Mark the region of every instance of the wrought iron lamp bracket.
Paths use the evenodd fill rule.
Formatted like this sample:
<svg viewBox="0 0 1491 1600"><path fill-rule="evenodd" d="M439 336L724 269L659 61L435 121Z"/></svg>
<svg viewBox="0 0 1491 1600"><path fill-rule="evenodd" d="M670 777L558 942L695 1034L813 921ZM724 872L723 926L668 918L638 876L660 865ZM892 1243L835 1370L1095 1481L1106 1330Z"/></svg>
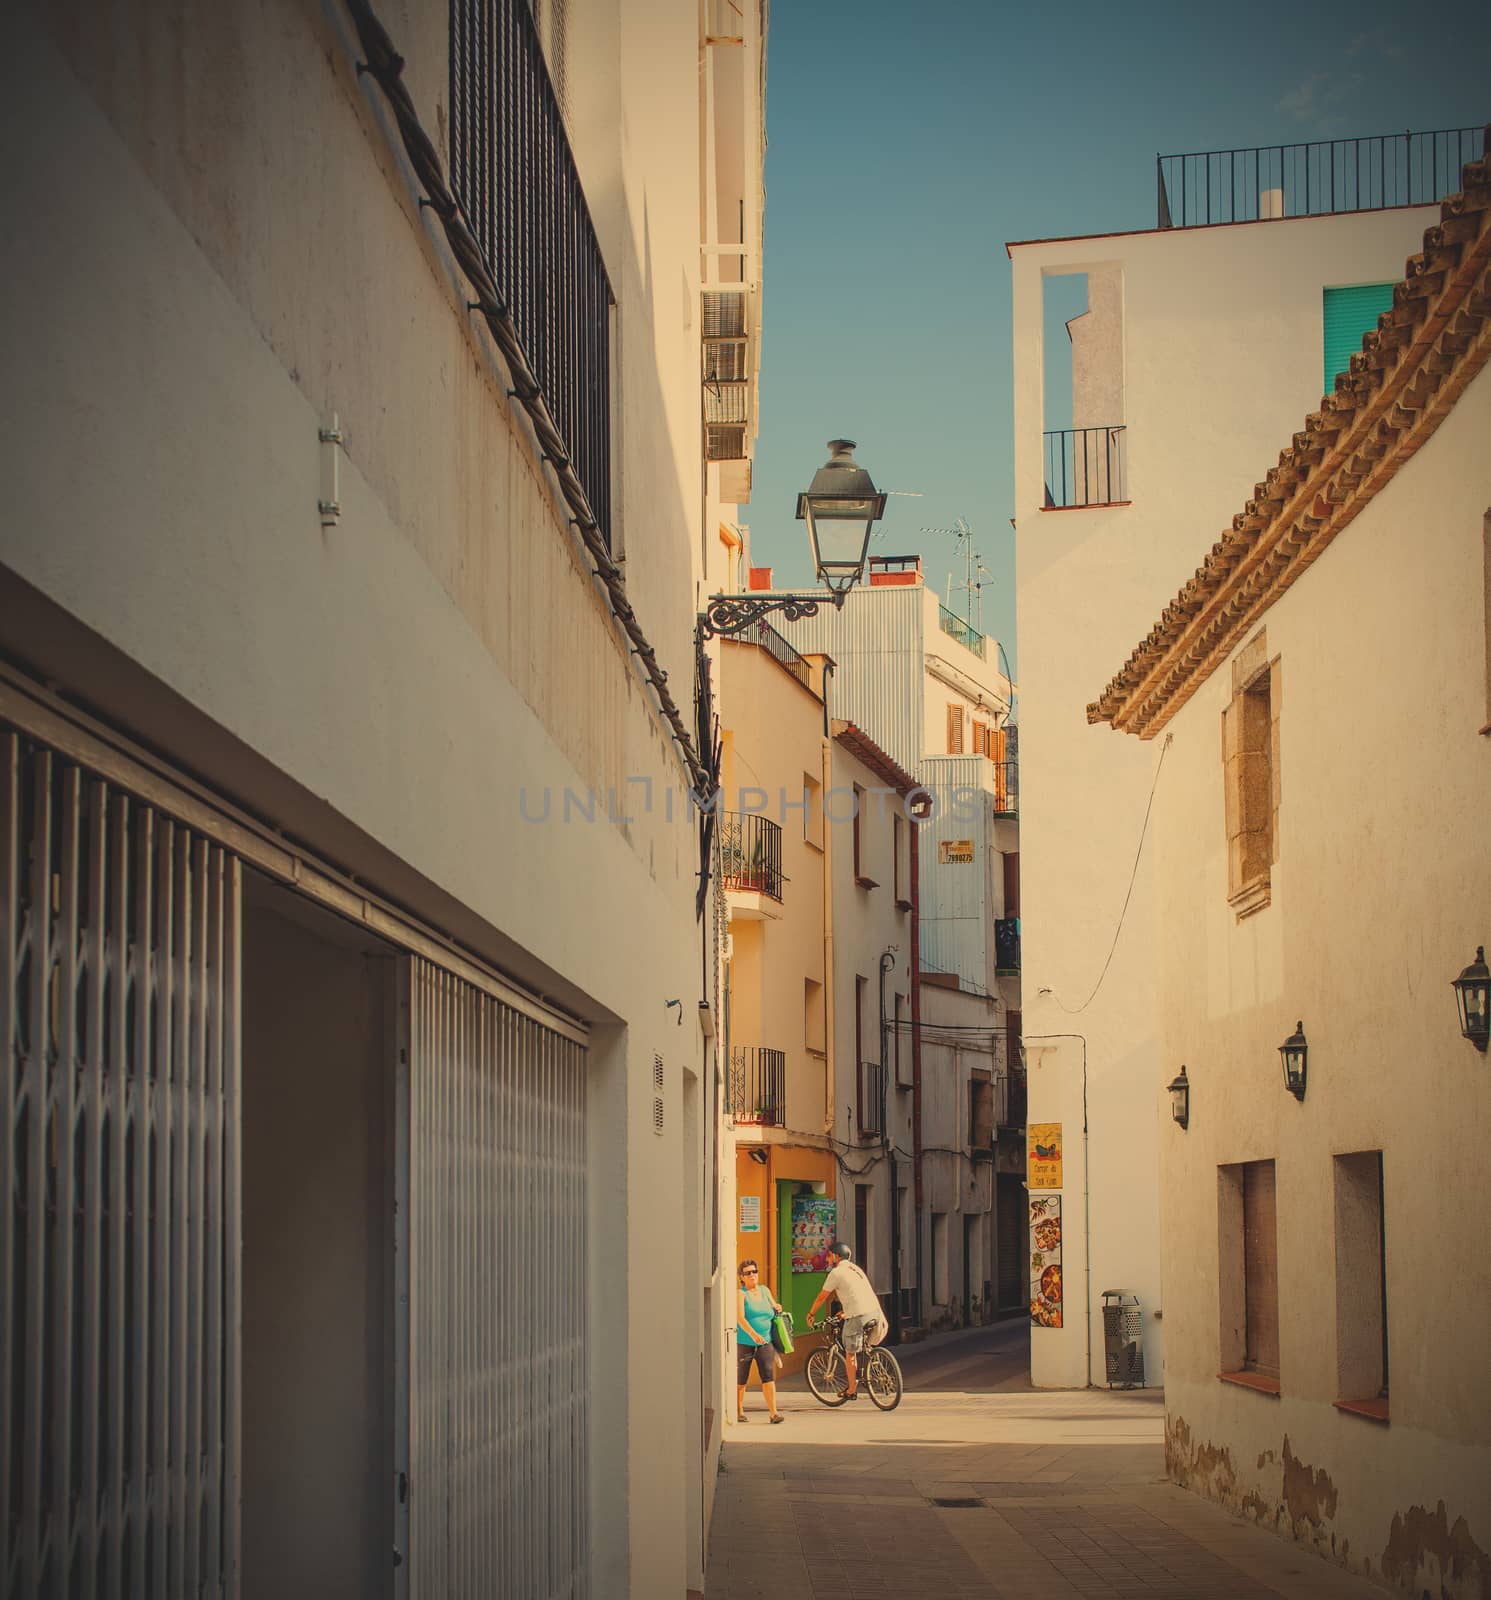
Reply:
<svg viewBox="0 0 1491 1600"><path fill-rule="evenodd" d="M698 621L698 637L701 642L712 637L739 635L770 615L780 611L789 622L816 616L825 601L838 609L843 605L844 593L822 592L816 595L796 594L776 594L759 598L717 595L710 598Z"/></svg>

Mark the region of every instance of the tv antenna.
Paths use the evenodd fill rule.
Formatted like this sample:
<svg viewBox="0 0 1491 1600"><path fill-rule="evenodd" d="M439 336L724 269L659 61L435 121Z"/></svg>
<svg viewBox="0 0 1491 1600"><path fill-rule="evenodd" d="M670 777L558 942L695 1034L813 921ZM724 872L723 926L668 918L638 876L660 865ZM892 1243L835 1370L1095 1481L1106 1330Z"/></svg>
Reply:
<svg viewBox="0 0 1491 1600"><path fill-rule="evenodd" d="M923 492L916 491L887 490L882 492L887 496L923 498ZM872 542L882 539L885 535L886 529L883 522L876 526L872 536Z"/></svg>
<svg viewBox="0 0 1491 1600"><path fill-rule="evenodd" d="M965 598L965 620L971 629L981 634L982 586L988 571L978 555L974 533L967 519L959 515L952 527L922 527L921 533L951 537L954 541L954 558L961 556L964 562L965 574L963 580L955 584L949 571L947 579L949 610L951 610L954 591L962 591Z"/></svg>

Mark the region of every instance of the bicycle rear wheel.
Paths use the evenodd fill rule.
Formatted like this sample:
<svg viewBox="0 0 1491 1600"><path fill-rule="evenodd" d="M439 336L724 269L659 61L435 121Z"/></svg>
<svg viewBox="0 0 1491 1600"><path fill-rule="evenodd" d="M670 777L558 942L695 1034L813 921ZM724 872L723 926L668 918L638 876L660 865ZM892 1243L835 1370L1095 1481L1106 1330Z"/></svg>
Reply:
<svg viewBox="0 0 1491 1600"><path fill-rule="evenodd" d="M877 1347L871 1353L867 1361L864 1382L875 1405L883 1411L891 1411L899 1404L903 1393L903 1378L897 1360L890 1352Z"/></svg>
<svg viewBox="0 0 1491 1600"><path fill-rule="evenodd" d="M836 1407L846 1403L843 1391L845 1376L836 1347L817 1349L811 1353L806 1364L805 1372L808 1385L815 1398L826 1406Z"/></svg>

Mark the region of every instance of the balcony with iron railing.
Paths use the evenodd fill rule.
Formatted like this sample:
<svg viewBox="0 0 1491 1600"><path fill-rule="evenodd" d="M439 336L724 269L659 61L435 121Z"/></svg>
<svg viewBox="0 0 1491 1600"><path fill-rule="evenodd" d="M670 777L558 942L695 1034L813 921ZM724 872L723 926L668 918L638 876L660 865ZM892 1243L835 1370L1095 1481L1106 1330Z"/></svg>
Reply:
<svg viewBox="0 0 1491 1600"><path fill-rule="evenodd" d="M761 894L781 903L785 878L782 869L782 828L768 818L750 813L724 812L720 819L723 887L728 891Z"/></svg>
<svg viewBox="0 0 1491 1600"><path fill-rule="evenodd" d="M1104 426L1045 431L1044 436L1044 510L1127 504L1129 500L1126 455L1126 427L1122 423Z"/></svg>
<svg viewBox="0 0 1491 1600"><path fill-rule="evenodd" d="M450 9L450 182L481 255L480 270L489 276L516 333L601 533L609 544L611 505L611 322L614 297L529 0L453 0Z"/></svg>
<svg viewBox="0 0 1491 1600"><path fill-rule="evenodd" d="M986 657L987 639L968 622L958 616L946 606L939 604L939 620L941 631L961 644L982 660Z"/></svg>
<svg viewBox="0 0 1491 1600"><path fill-rule="evenodd" d="M880 1062L861 1061L859 1065L858 1086L858 1132L863 1137L879 1137L882 1132L882 1108L884 1069Z"/></svg>
<svg viewBox="0 0 1491 1600"><path fill-rule="evenodd" d="M994 812L997 817L1017 817L1019 812L1018 759L1008 759L992 763L994 784Z"/></svg>
<svg viewBox="0 0 1491 1600"><path fill-rule="evenodd" d="M757 620L730 636L732 641L756 644L781 665L806 688L812 689L812 675L808 662L781 633L765 621Z"/></svg>
<svg viewBox="0 0 1491 1600"><path fill-rule="evenodd" d="M1158 228L1185 227L1354 212L1433 203L1459 188L1461 167L1481 154L1482 128L1464 128L1417 133L1411 132L1237 149L1157 156Z"/></svg>
<svg viewBox="0 0 1491 1600"><path fill-rule="evenodd" d="M753 1046L732 1047L726 1086L726 1109L738 1125L785 1126L786 1057L783 1051Z"/></svg>
<svg viewBox="0 0 1491 1600"><path fill-rule="evenodd" d="M995 1081L995 1110L996 1132L1016 1132L1025 1129L1027 1118L1027 1092L1026 1075L1023 1067L1002 1072Z"/></svg>
<svg viewBox="0 0 1491 1600"><path fill-rule="evenodd" d="M1020 922L1018 917L997 918L994 925L995 934L996 970L1002 974L1017 974L1020 970Z"/></svg>

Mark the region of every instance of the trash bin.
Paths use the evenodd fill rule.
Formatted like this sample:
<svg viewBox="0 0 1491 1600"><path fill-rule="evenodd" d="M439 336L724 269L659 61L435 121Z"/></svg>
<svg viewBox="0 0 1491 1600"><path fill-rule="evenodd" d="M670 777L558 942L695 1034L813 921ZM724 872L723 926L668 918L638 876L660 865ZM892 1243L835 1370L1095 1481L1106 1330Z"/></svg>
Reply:
<svg viewBox="0 0 1491 1600"><path fill-rule="evenodd" d="M1121 1291L1104 1291L1102 1311L1104 1330L1106 1381L1109 1387L1144 1387L1144 1376L1142 1337L1142 1311L1138 1297Z"/></svg>

